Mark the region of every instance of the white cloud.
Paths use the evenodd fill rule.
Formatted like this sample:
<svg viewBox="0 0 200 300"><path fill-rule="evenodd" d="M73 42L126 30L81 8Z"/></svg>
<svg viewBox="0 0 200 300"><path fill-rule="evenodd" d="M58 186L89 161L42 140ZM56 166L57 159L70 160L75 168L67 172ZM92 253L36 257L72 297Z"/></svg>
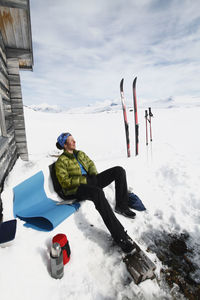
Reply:
<svg viewBox="0 0 200 300"><path fill-rule="evenodd" d="M198 1L176 0L171 1L151 0L136 1L130 0L92 0L60 0L56 1L48 0L32 0L31 5L32 28L35 64L33 73L22 73L24 102L28 104L46 102L50 104L66 104L67 106L87 104L97 100L114 99L119 97L119 82L123 76L125 80L126 96L131 101L132 96L131 89L133 77L138 75L138 97L143 97L150 100L168 97L172 95L176 96L185 95L198 96L200 91L198 79L200 74L199 63L200 43L199 39L200 29L200 5Z"/></svg>

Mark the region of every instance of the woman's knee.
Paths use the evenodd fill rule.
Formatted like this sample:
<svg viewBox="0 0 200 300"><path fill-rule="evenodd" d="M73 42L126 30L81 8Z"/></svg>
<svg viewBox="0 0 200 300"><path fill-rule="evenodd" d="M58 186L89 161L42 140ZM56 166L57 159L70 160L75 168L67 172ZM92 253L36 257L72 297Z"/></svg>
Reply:
<svg viewBox="0 0 200 300"><path fill-rule="evenodd" d="M101 189L95 186L86 184L81 184L78 189L76 195L78 200L83 200L89 199L87 200L92 200L93 202L101 196L101 192L104 192Z"/></svg>
<svg viewBox="0 0 200 300"><path fill-rule="evenodd" d="M126 173L125 169L124 168L120 166L116 166L115 168L115 172L118 174L120 174L125 175Z"/></svg>

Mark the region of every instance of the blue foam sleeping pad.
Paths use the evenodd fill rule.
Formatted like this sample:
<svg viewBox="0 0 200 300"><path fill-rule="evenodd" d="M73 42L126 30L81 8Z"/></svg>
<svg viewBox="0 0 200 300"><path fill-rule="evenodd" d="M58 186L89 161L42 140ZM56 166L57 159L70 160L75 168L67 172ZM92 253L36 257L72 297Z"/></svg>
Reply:
<svg viewBox="0 0 200 300"><path fill-rule="evenodd" d="M38 230L44 231L48 231L52 230L68 217L76 211L80 207L79 203L68 205L56 205L57 202L47 197L44 188L44 176L42 170L13 188L14 194L14 203L13 208L14 212L14 216L17 217L26 222L24 225Z"/></svg>

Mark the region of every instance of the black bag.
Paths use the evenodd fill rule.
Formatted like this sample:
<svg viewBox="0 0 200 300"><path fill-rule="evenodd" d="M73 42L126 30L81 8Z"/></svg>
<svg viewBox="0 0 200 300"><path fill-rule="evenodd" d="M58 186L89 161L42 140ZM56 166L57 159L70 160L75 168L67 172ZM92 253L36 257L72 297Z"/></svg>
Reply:
<svg viewBox="0 0 200 300"><path fill-rule="evenodd" d="M51 177L53 184L54 189L56 192L62 199L67 200L70 198L64 194L61 186L57 178L55 170L55 161L53 164L49 165L49 168Z"/></svg>
<svg viewBox="0 0 200 300"><path fill-rule="evenodd" d="M1 197L0 198L0 224L2 222L3 218L3 207Z"/></svg>

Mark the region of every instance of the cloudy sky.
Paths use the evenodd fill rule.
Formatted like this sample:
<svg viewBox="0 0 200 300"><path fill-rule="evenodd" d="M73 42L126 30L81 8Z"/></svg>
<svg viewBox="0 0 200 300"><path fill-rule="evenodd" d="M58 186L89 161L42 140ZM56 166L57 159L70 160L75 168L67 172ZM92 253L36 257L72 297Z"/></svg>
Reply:
<svg viewBox="0 0 200 300"><path fill-rule="evenodd" d="M49 0L30 0L34 63L34 72L21 71L24 103L28 105L33 104L47 103L51 105L57 104L68 107L80 106L94 103L99 101L120 99L119 86L121 78L125 79L124 85L127 102L132 101L132 80L137 75L137 99L144 99L149 101L171 97L183 96L196 97L200 96L200 0L194 0Z"/></svg>

